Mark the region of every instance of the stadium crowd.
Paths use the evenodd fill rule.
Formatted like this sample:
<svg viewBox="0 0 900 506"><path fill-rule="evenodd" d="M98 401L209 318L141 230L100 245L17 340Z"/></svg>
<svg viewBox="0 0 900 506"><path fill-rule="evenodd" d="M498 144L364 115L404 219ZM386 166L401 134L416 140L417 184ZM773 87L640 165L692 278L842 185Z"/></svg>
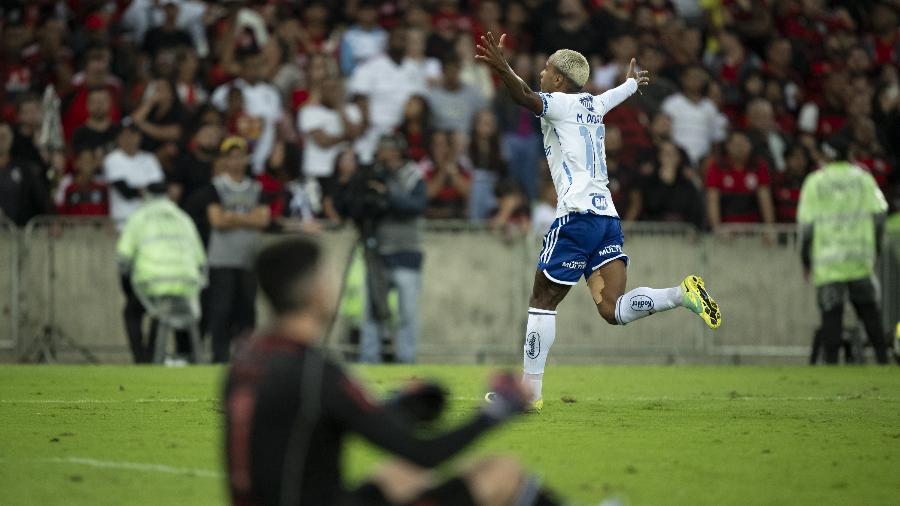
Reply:
<svg viewBox="0 0 900 506"><path fill-rule="evenodd" d="M341 221L338 203L354 174L372 164L382 135L398 134L405 159L414 162L427 190L427 219L468 219L525 229L531 218L540 233L552 216L555 198L542 155L538 120L512 103L485 68L474 61L474 41L487 30L510 34L509 58L518 74L534 86L547 55L563 46L583 52L593 64L588 91L599 93L621 82L631 57L652 76L650 87L607 115L606 151L611 190L622 219L685 222L711 229L728 222L794 222L800 184L821 159L819 142L835 135L851 140L851 159L874 174L895 210L898 206L897 140L900 136L900 38L897 1L756 0L564 0L302 1L94 0L3 2L0 74L0 208L19 226L38 214L110 215L121 224L149 183L166 181L170 196L194 217L205 239L210 227L202 205L204 190L223 168L222 138L239 135L250 145L249 166L271 211L271 228L294 222L315 229L320 220ZM42 92L51 83L61 98L64 150L47 150L41 136Z"/></svg>

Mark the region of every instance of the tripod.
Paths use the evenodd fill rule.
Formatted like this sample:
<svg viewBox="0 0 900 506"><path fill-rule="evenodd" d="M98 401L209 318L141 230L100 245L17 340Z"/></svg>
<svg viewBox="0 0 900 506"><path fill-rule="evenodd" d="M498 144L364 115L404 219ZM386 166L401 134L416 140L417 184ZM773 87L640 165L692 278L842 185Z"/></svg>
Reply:
<svg viewBox="0 0 900 506"><path fill-rule="evenodd" d="M64 347L76 351L90 363L98 363L98 360L89 349L77 343L56 324L56 300L55 287L57 276L55 248L55 239L52 233L52 227L47 227L47 253L48 269L46 283L47 302L46 307L46 317L43 324L38 332L34 337L31 344L19 359L23 362L57 363L57 348ZM33 232L32 223L28 232Z"/></svg>

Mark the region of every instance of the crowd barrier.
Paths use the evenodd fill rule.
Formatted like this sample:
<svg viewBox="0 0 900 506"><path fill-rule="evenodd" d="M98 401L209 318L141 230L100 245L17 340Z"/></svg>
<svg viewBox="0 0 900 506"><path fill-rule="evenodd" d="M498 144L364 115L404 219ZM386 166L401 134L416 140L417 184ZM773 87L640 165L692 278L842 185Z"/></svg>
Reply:
<svg viewBox="0 0 900 506"><path fill-rule="evenodd" d="M550 361L573 363L616 362L771 362L804 360L818 322L813 288L804 280L799 260L796 227L728 226L715 235L701 234L688 225L625 222L626 252L630 257L628 286L674 287L690 272L702 275L723 307L724 323L716 332L706 328L700 320L682 311L670 311L621 327L608 326L599 316L585 284L575 286L559 309L557 338ZM0 355L5 360L38 360L127 362L129 358L121 315L123 303L115 253L116 230L107 219L38 217L21 232L6 224L0 230L0 262L11 267L0 277L0 305L4 318ZM520 358L527 306L541 238L527 235L508 236L465 223L429 223L425 233L419 357L423 362L489 362L516 363ZM358 237L352 228L325 231L321 237L337 291ZM896 242L887 241L888 249L879 268L883 281L886 319L897 317L899 257ZM330 346L347 350L348 323L339 318L328 340ZM260 304L261 325L268 319L265 308ZM277 240L278 236L266 236L266 241Z"/></svg>
<svg viewBox="0 0 900 506"><path fill-rule="evenodd" d="M0 350L14 350L18 341L18 316L20 312L19 306L20 242L21 238L14 224L0 216L0 265L2 269L0 273L0 323Z"/></svg>

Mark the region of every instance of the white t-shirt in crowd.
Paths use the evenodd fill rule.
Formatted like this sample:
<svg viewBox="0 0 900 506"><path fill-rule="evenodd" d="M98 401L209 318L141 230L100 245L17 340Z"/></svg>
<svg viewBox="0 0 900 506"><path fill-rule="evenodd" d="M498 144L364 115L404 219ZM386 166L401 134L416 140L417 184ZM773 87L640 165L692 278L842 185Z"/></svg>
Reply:
<svg viewBox="0 0 900 506"><path fill-rule="evenodd" d="M335 160L340 152L349 144L344 141L325 148L316 143L310 133L316 130L321 130L329 136L338 136L344 134L344 125L337 110L331 109L319 104L311 104L303 106L298 113L297 124L304 140L303 161L303 167L304 175L311 177L327 177L333 174ZM350 122L354 124L360 124L362 120L361 112L355 104L350 104L345 106L344 110Z"/></svg>
<svg viewBox="0 0 900 506"><path fill-rule="evenodd" d="M155 154L139 150L134 156L130 156L122 150L117 148L109 153L103 160L103 175L110 187L110 215L120 230L129 216L141 205L142 200L138 198L132 199L127 199L112 185L118 181L122 181L130 187L135 188L145 188L150 184L164 181L164 174Z"/></svg>
<svg viewBox="0 0 900 506"><path fill-rule="evenodd" d="M220 86L214 91L211 100L212 104L223 112L226 108L229 90L234 87L242 91L244 102L244 111L247 115L261 123L261 128L257 137L247 139L252 147L251 158L251 165L255 174L263 172L274 145L277 123L283 113L281 97L277 89L269 83L261 82L251 85L242 79L238 79Z"/></svg>
<svg viewBox="0 0 900 506"><path fill-rule="evenodd" d="M669 115L672 120L672 131L673 141L685 150L693 164L697 163L708 154L713 144L724 140L727 135L728 119L720 113L713 102L706 97L695 103L688 99L680 92L665 99L661 106L662 111Z"/></svg>
<svg viewBox="0 0 900 506"><path fill-rule="evenodd" d="M363 163L371 162L380 136L393 130L402 122L402 113L409 98L415 94L426 94L426 76L421 70L421 66L406 59L399 65L386 55L379 55L356 67L348 82L348 92L352 95L360 95L368 97L370 127L356 143L356 149Z"/></svg>

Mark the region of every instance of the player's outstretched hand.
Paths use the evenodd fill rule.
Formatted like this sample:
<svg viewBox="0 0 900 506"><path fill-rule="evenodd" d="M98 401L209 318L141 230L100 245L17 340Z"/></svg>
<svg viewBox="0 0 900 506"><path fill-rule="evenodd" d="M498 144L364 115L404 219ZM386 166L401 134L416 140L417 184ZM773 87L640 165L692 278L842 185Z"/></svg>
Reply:
<svg viewBox="0 0 900 506"><path fill-rule="evenodd" d="M491 31L481 37L481 43L476 45L476 52L475 59L487 64L498 72L508 68L508 64L503 53L507 37L506 33L501 35L498 42Z"/></svg>
<svg viewBox="0 0 900 506"><path fill-rule="evenodd" d="M626 75L626 79L630 78L634 78L639 86L645 86L649 84L649 72L645 70L637 71L635 70L636 66L636 59L632 58L630 62L628 71Z"/></svg>
<svg viewBox="0 0 900 506"><path fill-rule="evenodd" d="M494 394L492 402L484 404L482 409L484 413L499 422L524 412L529 405L531 394L528 388L513 374L509 372L501 372L492 377L490 389Z"/></svg>

